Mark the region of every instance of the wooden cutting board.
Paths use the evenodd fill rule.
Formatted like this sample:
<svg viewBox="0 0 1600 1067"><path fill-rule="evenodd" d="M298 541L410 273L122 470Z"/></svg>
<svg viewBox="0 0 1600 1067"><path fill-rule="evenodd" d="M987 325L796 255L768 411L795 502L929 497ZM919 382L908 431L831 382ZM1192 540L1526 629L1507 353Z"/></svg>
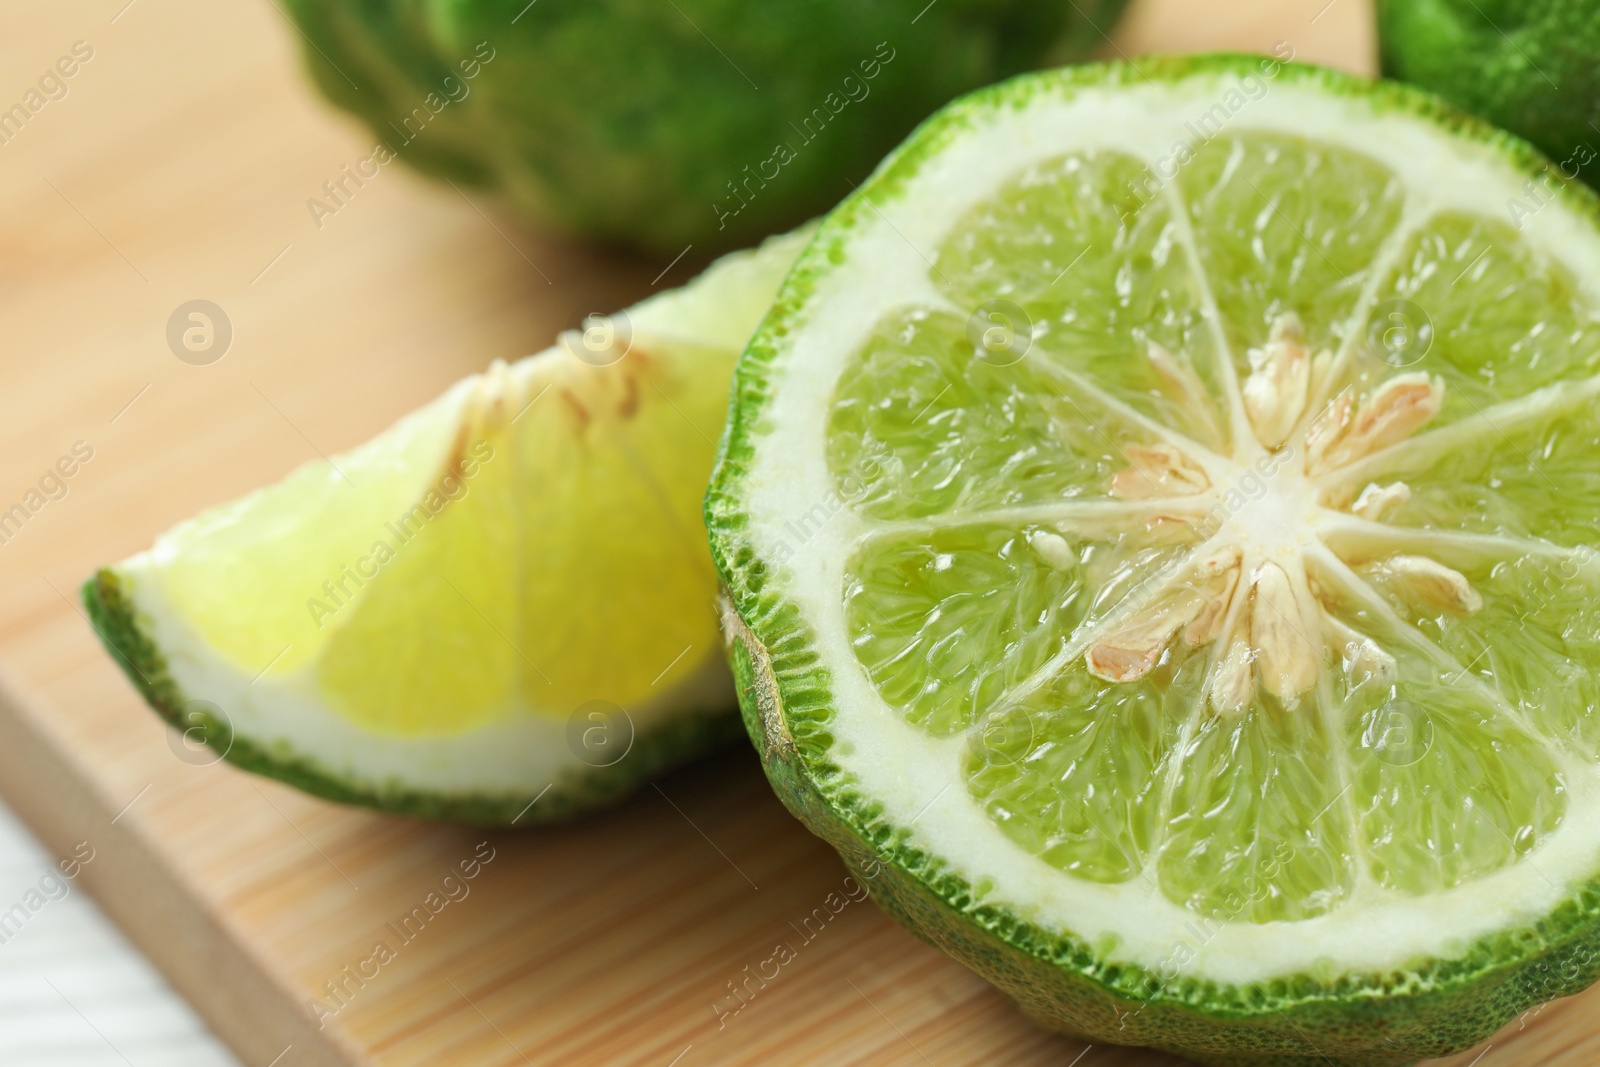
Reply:
<svg viewBox="0 0 1600 1067"><path fill-rule="evenodd" d="M422 824L331 806L224 766L187 762L98 647L75 603L75 586L99 563L134 553L177 519L277 478L301 461L356 445L460 376L540 348L586 312L618 306L691 276L694 255L674 265L618 259L519 230L472 196L388 167L318 229L304 205L341 167L369 153L370 138L315 99L299 73L297 32L268 0L11 0L0 50L0 107L10 107L64 56L76 56L65 96L48 102L0 151L0 361L0 511L23 499L60 457L92 449L65 487L0 548L0 791L60 856L89 843L82 883L250 1065L808 1064L1159 1064L1167 1057L1064 1040L1034 1028L982 981L909 936L867 902L851 902L808 940L797 924L846 885L836 857L783 812L745 749L668 778L617 811L565 828L501 834ZM1369 72L1372 41L1366 0L1155 0L1138 4L1106 55L1291 45L1299 57ZM1451 1065L1589 1065L1600 1059L1599 992L1538 1011ZM175 360L164 339L170 313L192 298L220 304L235 330L227 358L202 368ZM477 857L477 876L407 942L395 930L453 871ZM785 941L797 958L736 1015L728 989ZM342 1009L320 1020L308 1005L315 996ZM395 948L380 968L368 963L379 940Z"/></svg>

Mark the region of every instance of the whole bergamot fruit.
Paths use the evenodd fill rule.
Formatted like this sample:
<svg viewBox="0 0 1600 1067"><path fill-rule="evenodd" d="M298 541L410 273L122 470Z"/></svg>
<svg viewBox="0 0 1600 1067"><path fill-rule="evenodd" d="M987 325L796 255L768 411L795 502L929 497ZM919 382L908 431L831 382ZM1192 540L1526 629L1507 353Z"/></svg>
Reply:
<svg viewBox="0 0 1600 1067"><path fill-rule="evenodd" d="M1593 165L1600 152L1600 16L1600 4L1592 0L1378 0L1378 14L1383 74L1426 87L1454 104L1526 138L1558 162L1566 179L1581 177L1592 185L1600 181L1600 168Z"/></svg>
<svg viewBox="0 0 1600 1067"><path fill-rule="evenodd" d="M536 222L574 234L675 254L691 242L702 250L739 246L794 225L832 205L923 117L961 92L1049 61L1080 57L1097 42L1127 0L768 0L288 0L288 8L303 30L311 72L330 99L368 121L380 142L309 206L319 222L396 156L428 172L500 194Z"/></svg>

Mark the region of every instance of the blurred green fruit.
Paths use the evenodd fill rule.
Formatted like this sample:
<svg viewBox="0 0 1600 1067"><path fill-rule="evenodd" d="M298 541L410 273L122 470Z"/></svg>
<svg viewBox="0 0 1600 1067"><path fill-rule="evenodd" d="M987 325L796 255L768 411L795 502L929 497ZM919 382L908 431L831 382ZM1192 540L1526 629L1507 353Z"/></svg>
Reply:
<svg viewBox="0 0 1600 1067"><path fill-rule="evenodd" d="M744 245L830 207L923 117L966 90L1039 65L1081 57L1101 39L1127 0L562 0L288 0L288 8L304 32L311 74L332 101L364 118L382 141L366 172L395 155L427 172L498 193L532 220L568 233L673 254L692 242L703 251Z"/></svg>
<svg viewBox="0 0 1600 1067"><path fill-rule="evenodd" d="M1383 74L1428 88L1460 107L1526 138L1557 162L1568 179L1581 176L1592 185L1600 181L1600 168L1592 166L1600 150L1600 2L1594 0L1377 0Z"/></svg>

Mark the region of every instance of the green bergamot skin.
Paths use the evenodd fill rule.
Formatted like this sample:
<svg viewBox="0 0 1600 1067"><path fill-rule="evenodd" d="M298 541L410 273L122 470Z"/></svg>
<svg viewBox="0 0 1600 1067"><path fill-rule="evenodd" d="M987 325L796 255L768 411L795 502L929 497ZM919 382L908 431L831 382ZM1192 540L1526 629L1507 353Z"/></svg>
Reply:
<svg viewBox="0 0 1600 1067"><path fill-rule="evenodd" d="M367 120L380 148L354 166L369 178L394 155L433 174L497 193L535 222L564 232L676 255L692 242L701 252L744 246L832 207L919 120L958 94L1049 61L1080 58L1098 44L1127 1L927 0L676 0L290 0L287 6L307 38L306 59L317 83L333 102ZM334 190L309 209L323 224L345 194Z"/></svg>
<svg viewBox="0 0 1600 1067"><path fill-rule="evenodd" d="M1550 156L1568 180L1580 177L1592 185L1600 181L1600 132L1593 125L1600 120L1600 4L1595 0L1377 0L1378 24L1383 74L1416 84L1439 94L1457 106L1525 138Z"/></svg>
<svg viewBox="0 0 1600 1067"><path fill-rule="evenodd" d="M1219 56L1088 67L1023 77L965 98L933 117L821 225L738 364L729 426L705 506L746 725L785 804L843 856L889 913L996 984L1043 1024L1099 1042L1149 1045L1217 1065L1396 1065L1469 1047L1533 1004L1582 989L1600 973L1600 242L1600 202L1583 186L1559 187L1542 210L1513 222L1505 204L1547 162L1531 148L1415 90L1259 57Z"/></svg>

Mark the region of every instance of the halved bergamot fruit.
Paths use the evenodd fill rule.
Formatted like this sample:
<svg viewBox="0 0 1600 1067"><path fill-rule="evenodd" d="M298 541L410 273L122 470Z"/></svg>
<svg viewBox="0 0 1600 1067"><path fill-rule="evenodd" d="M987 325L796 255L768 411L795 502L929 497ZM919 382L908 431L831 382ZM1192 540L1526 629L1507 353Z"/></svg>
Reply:
<svg viewBox="0 0 1600 1067"><path fill-rule="evenodd" d="M154 708L187 737L186 759L202 740L236 763L327 797L412 814L518 824L549 820L617 798L738 731L733 697L717 634L715 578L700 526L699 507L726 407L732 365L805 239L796 234L723 259L688 287L656 296L624 313L591 320L543 353L470 377L371 441L342 456L307 464L280 483L179 525L140 555L98 572L83 592L101 638Z"/></svg>
<svg viewBox="0 0 1600 1067"><path fill-rule="evenodd" d="M1534 1002L1577 991L1596 977L1600 921L1600 204L1570 186L1515 228L1505 209L1543 165L1533 150L1414 91L1252 57L1214 57L1095 67L1025 77L960 101L931 120L821 226L738 366L731 422L706 506L714 553L729 595L725 621L748 725L780 794L903 923L998 984L1039 1021L1097 1042L1153 1045L1214 1064L1392 1064L1467 1047Z"/></svg>

